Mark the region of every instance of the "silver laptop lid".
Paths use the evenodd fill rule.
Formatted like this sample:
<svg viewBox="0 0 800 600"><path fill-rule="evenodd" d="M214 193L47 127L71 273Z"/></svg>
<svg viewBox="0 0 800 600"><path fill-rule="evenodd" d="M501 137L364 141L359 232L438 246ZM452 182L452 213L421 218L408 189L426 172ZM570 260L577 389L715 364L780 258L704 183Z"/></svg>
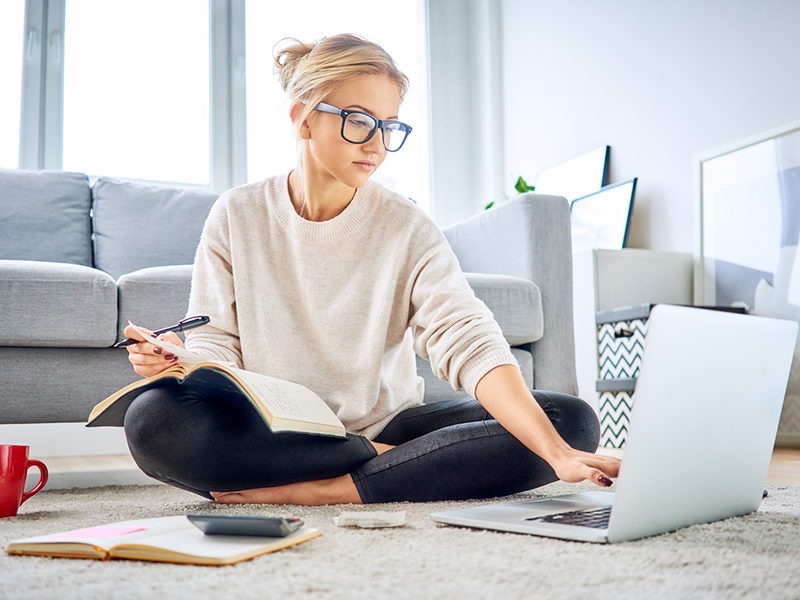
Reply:
<svg viewBox="0 0 800 600"><path fill-rule="evenodd" d="M670 305L656 305L650 315L642 365L637 383L629 433L608 532L609 542L632 539L755 511L760 504L797 339L798 324L794 322Z"/></svg>

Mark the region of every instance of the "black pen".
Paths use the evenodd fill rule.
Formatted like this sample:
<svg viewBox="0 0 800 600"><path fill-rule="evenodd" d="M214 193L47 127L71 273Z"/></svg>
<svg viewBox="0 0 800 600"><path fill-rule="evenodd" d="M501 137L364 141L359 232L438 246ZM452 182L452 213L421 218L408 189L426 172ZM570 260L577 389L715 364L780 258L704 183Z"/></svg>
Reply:
<svg viewBox="0 0 800 600"><path fill-rule="evenodd" d="M153 331L152 333L154 337L169 332L180 332L204 325L210 322L210 318L207 316L196 316L192 317L189 317L172 326ZM118 348L129 346L140 342L140 340L130 339L126 339L115 344L113 347Z"/></svg>

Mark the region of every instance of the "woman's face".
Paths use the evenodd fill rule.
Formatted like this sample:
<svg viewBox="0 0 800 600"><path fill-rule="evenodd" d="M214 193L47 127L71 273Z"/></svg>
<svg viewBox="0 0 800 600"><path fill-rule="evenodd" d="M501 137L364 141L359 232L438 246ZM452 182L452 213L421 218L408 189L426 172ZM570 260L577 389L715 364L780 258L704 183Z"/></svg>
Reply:
<svg viewBox="0 0 800 600"><path fill-rule="evenodd" d="M352 144L341 137L342 118L338 115L316 111L310 115L301 132L301 137L307 140L313 161L311 165L304 165L307 170L314 170L325 178L332 178L351 188L359 188L366 184L369 178L387 157L380 129L364 144ZM365 112L381 120L397 120L400 102L399 92L396 83L384 75L365 75L341 85L338 89L325 98L324 102L340 109L347 109Z"/></svg>

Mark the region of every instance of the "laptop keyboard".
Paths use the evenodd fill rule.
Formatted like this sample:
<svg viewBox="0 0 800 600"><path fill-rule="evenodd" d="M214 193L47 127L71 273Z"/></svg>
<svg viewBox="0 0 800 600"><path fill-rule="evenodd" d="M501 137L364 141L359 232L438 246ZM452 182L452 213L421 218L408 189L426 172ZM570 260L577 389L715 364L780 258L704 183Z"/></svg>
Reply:
<svg viewBox="0 0 800 600"><path fill-rule="evenodd" d="M603 529L608 527L609 520L611 512L611 506L599 509L572 511L547 515L525 519L528 521L537 521Z"/></svg>

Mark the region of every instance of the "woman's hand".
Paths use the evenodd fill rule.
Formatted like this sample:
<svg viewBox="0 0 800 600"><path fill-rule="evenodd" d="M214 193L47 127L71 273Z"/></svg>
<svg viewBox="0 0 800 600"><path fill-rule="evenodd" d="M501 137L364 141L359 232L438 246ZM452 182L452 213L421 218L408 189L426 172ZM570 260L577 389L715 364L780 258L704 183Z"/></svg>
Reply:
<svg viewBox="0 0 800 600"><path fill-rule="evenodd" d="M481 379L476 389L477 398L493 417L507 430L536 454L548 462L560 480L572 483L589 480L603 487L613 485L611 479L618 477L620 462L617 458L580 451L569 446L560 436L545 413L530 393L517 367L509 365L503 365L492 370Z"/></svg>
<svg viewBox="0 0 800 600"><path fill-rule="evenodd" d="M130 339L142 340L138 343L127 346L129 360L133 366L135 372L141 376L146 377L157 375L176 363L178 359L175 355L163 352L162 349L148 342L144 341L144 337L133 327L129 325L124 329L124 335ZM183 342L175 332L168 332L157 337L184 348Z"/></svg>
<svg viewBox="0 0 800 600"><path fill-rule="evenodd" d="M612 485L612 479L618 477L620 465L620 460L613 457L583 452L570 448L563 457L552 459L550 463L559 479L565 482L574 483L589 480L600 486L607 487Z"/></svg>

